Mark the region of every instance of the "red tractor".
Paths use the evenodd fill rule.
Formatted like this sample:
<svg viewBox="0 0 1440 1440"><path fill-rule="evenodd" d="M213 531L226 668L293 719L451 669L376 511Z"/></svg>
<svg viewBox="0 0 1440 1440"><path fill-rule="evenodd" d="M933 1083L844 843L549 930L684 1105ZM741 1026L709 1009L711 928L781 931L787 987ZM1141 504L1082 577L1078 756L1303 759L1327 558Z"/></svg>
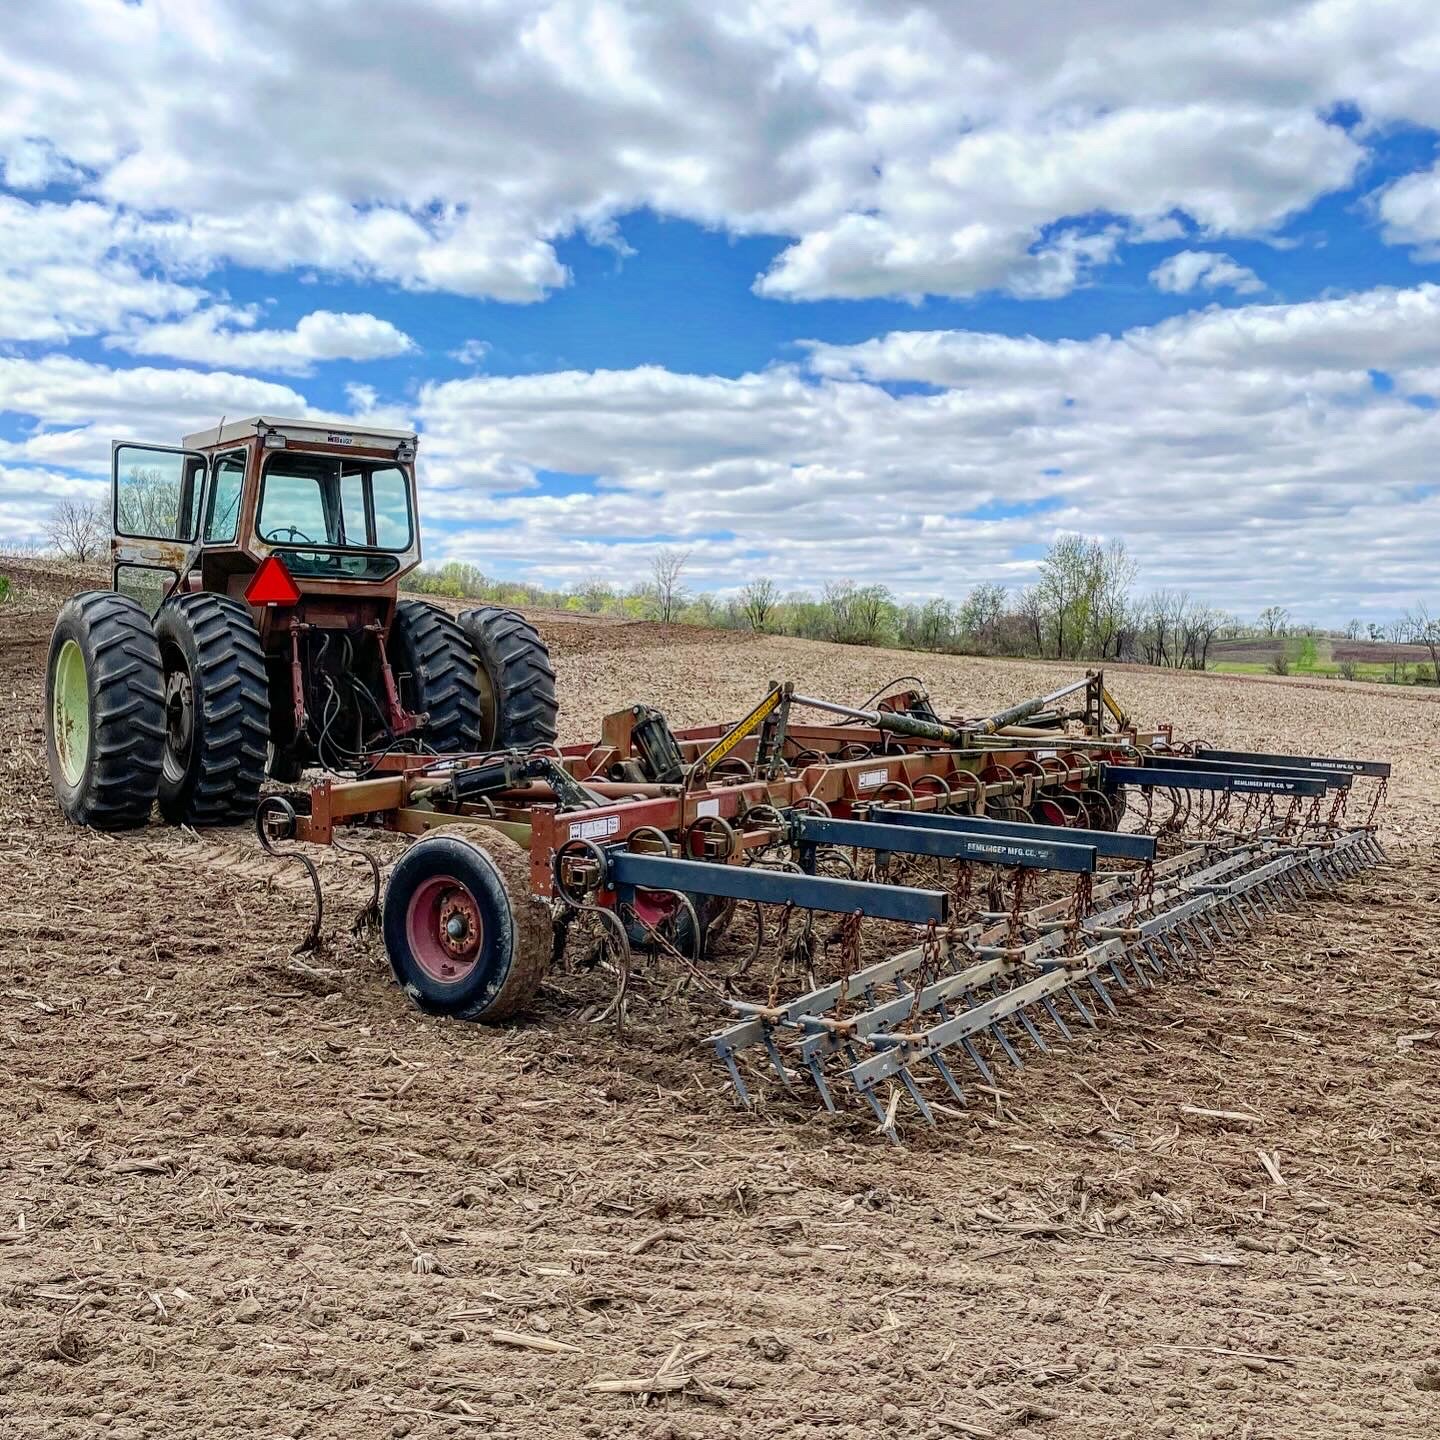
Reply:
<svg viewBox="0 0 1440 1440"><path fill-rule="evenodd" d="M180 448L115 442L112 455L112 589L75 595L60 610L50 644L45 693L49 767L58 800L70 820L110 830L145 824L155 803L172 824L217 825L250 818L266 777L293 782L307 766L361 772L388 751L448 754L532 746L555 741L557 708L553 667L535 628L513 611L486 605L455 615L423 601L399 598L399 581L421 561L412 433L365 427L349 430L314 421L256 417L187 437Z"/></svg>

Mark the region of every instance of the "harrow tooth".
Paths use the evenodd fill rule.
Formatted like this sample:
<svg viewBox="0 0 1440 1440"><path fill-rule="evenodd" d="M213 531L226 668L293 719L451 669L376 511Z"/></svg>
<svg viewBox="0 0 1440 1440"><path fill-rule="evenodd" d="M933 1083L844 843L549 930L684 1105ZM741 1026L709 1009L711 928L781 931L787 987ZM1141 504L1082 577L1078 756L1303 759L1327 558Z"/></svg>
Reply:
<svg viewBox="0 0 1440 1440"><path fill-rule="evenodd" d="M1112 1016L1118 1015L1118 1011L1114 1003L1097 974L1090 974L1087 978L1092 987Z"/></svg>
<svg viewBox="0 0 1440 1440"><path fill-rule="evenodd" d="M970 1039L966 1038L962 1042L962 1046L971 1062L975 1065L985 1083L993 1089L998 1088L996 1080L983 1057Z"/></svg>
<svg viewBox="0 0 1440 1440"><path fill-rule="evenodd" d="M716 1050L727 1070L739 1104L746 1109L751 1108L752 1104L734 1057L734 1050L717 1045Z"/></svg>
<svg viewBox="0 0 1440 1440"><path fill-rule="evenodd" d="M1107 968L1110 972L1114 980L1120 988L1123 994L1128 995L1133 994L1132 988L1127 981L1117 963L1114 960L1107 962Z"/></svg>
<svg viewBox="0 0 1440 1440"><path fill-rule="evenodd" d="M1097 1023L1089 1011L1078 993L1073 986L1066 985L1064 992L1075 1007L1087 1027L1093 1029L1098 1028Z"/></svg>
<svg viewBox="0 0 1440 1440"><path fill-rule="evenodd" d="M794 1089L779 1053L772 1031L767 1024L764 1033L764 1043L773 1068L787 1092L794 1094Z"/></svg>
<svg viewBox="0 0 1440 1440"><path fill-rule="evenodd" d="M934 1115L928 1103L919 1088L908 1066L902 1066L898 1073L898 1077L905 1087L927 1125L934 1129L936 1123Z"/></svg>
<svg viewBox="0 0 1440 1440"><path fill-rule="evenodd" d="M992 1023L985 1032L989 1034L996 1040L1005 1056L1015 1069L1024 1069L1024 1062L1009 1040L1005 1033L998 1023Z"/></svg>
<svg viewBox="0 0 1440 1440"><path fill-rule="evenodd" d="M942 1054L938 1051L930 1058L952 1095L961 1106L966 1106L968 1102L965 1093L944 1059Z"/></svg>
<svg viewBox="0 0 1440 1440"><path fill-rule="evenodd" d="M1073 1036L1050 996L1041 997L1041 1005L1065 1041L1073 1041Z"/></svg>
<svg viewBox="0 0 1440 1440"><path fill-rule="evenodd" d="M831 1113L837 1113L837 1109L825 1077L817 1054L812 1051L806 1062L806 1067L827 1111Z"/></svg>
<svg viewBox="0 0 1440 1440"><path fill-rule="evenodd" d="M1015 1012L1017 1017L1033 1042L1042 1053L1049 1053L1049 1048L1045 1041L1023 1007Z"/></svg>

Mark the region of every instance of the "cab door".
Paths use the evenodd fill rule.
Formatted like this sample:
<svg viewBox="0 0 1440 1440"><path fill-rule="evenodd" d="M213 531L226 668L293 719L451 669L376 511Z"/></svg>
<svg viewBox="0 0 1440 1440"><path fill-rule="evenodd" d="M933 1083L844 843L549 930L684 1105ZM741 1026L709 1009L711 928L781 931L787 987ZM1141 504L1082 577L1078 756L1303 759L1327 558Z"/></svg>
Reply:
<svg viewBox="0 0 1440 1440"><path fill-rule="evenodd" d="M152 615L184 573L197 540L207 472L207 458L198 451L115 440L112 444L112 588L139 601Z"/></svg>

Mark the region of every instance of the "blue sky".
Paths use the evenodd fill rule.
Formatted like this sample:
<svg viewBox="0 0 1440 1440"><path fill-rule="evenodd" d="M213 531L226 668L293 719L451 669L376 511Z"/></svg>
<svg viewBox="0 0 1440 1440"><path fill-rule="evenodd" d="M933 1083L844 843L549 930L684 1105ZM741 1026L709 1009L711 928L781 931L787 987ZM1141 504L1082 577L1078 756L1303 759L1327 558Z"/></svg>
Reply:
<svg viewBox="0 0 1440 1440"><path fill-rule="evenodd" d="M1440 374L1440 105L1426 56L1440 53L1440 21L1418 5L1221 1L1167 14L1124 0L1063 14L1023 3L1004 15L866 0L792 0L719 23L700 3L372 4L337 13L323 35L279 2L59 0L52 13L17 15L0 59L0 539L34 538L57 497L100 494L111 435L169 441L224 414L310 410L420 428L427 553L544 584L637 581L659 543L690 549L690 583L722 593L761 573L792 589L844 578L958 598L982 580L1023 588L1046 544L1067 531L1124 539L1141 564L1141 588L1176 587L1243 615L1275 602L1322 621L1386 617L1434 595Z"/></svg>

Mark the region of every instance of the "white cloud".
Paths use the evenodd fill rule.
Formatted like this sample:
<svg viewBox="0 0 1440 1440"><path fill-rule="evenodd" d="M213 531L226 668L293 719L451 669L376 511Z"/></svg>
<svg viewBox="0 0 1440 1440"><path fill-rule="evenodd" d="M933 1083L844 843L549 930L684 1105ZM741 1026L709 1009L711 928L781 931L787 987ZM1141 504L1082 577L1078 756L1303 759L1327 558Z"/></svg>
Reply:
<svg viewBox="0 0 1440 1440"><path fill-rule="evenodd" d="M123 7L106 0L59 0L9 16L0 67L0 153L13 186L85 176L116 246L112 264L163 264L181 281L224 263L274 270L298 268L516 302L533 301L569 281L555 242L574 232L623 247L614 219L642 206L741 234L781 234L791 241L758 285L773 297L969 294L993 288L1044 298L1081 283L1123 243L1184 225L1202 238L1265 233L1356 176L1368 132L1321 119L1340 100L1359 105L1368 123L1440 123L1440 14L1411 0L1237 0L1160 10L1136 0L1008 13L932 1L897 9L885 0L790 0L739 9L686 0L655 6L611 0L498 0L481 8L384 0L328 16L325 24L282 0L159 0ZM1389 192L1395 233L1405 233L1406 191Z"/></svg>
<svg viewBox="0 0 1440 1440"><path fill-rule="evenodd" d="M104 206L92 202L33 204L0 193L0 339L63 344L74 337L94 335L138 317L149 318L185 314L201 299L199 291L143 272L136 260L117 254L119 237L115 217Z"/></svg>
<svg viewBox="0 0 1440 1440"><path fill-rule="evenodd" d="M490 342L474 338L465 340L459 347L449 353L451 358L462 364L471 365L481 365L492 349Z"/></svg>
<svg viewBox="0 0 1440 1440"><path fill-rule="evenodd" d="M982 578L1023 584L1032 571L1015 547L1043 545L1065 529L1124 538L1142 563L1142 584L1185 586L1248 613L1276 600L1321 620L1403 609L1431 583L1440 501L1431 481L1440 415L1404 398L1440 365L1440 286L1302 304L1213 309L1113 337L1057 342L964 332L897 332L857 346L812 345L807 367L781 366L735 379L678 374L659 368L464 379L425 387L420 399L430 551L552 580L634 572L634 537L661 535L695 547L695 580L720 587L769 572L787 589L845 576L891 584L910 595L960 594ZM537 494L530 481L538 469L599 477L576 494ZM937 393L891 395L880 382L926 382ZM1373 367L1396 374L1395 393L1379 393L1369 379ZM1001 519L973 518L985 506Z"/></svg>
<svg viewBox="0 0 1440 1440"><path fill-rule="evenodd" d="M1253 270L1239 264L1225 254L1186 249L1173 254L1150 272L1150 282L1163 291L1179 294L1191 293L1198 288L1207 291L1230 289L1238 293L1256 293L1266 288Z"/></svg>
<svg viewBox="0 0 1440 1440"><path fill-rule="evenodd" d="M109 336L105 344L143 356L163 356L219 367L233 367L302 375L311 372L316 362L339 360L362 361L396 356L416 350L415 342L391 323L371 315L314 311L302 317L293 328L284 330L257 328L258 307L238 308L217 303L181 320L135 328L129 333Z"/></svg>

